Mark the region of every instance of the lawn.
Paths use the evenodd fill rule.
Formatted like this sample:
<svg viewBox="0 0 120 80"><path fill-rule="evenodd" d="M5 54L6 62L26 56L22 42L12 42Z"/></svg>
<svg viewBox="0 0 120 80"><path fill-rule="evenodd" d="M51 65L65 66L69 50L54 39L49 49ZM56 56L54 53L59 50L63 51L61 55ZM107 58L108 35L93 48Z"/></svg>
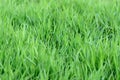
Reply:
<svg viewBox="0 0 120 80"><path fill-rule="evenodd" d="M120 80L120 0L0 0L0 80Z"/></svg>

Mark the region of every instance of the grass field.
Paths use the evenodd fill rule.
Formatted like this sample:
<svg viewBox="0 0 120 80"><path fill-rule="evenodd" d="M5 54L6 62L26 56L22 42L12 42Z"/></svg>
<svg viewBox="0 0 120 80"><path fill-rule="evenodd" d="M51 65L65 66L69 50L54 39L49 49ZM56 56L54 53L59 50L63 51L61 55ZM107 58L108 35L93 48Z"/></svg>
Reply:
<svg viewBox="0 0 120 80"><path fill-rule="evenodd" d="M0 0L0 80L120 80L120 0Z"/></svg>

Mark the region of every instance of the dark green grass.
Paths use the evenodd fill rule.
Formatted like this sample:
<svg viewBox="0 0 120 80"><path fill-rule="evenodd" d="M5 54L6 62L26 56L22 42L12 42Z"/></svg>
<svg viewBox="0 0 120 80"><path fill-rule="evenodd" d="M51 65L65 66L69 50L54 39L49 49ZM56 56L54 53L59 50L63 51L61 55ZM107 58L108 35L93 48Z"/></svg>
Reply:
<svg viewBox="0 0 120 80"><path fill-rule="evenodd" d="M120 4L119 0L0 0L0 79L3 80L120 80L120 40Z"/></svg>

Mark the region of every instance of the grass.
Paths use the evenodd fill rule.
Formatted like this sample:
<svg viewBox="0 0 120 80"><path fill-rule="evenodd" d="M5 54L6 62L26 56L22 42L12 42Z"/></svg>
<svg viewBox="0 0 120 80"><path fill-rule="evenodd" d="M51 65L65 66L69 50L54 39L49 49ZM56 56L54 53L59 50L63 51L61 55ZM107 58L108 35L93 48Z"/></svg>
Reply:
<svg viewBox="0 0 120 80"><path fill-rule="evenodd" d="M3 80L120 80L120 45L119 47L120 41L120 5L119 0L0 0L0 79Z"/></svg>

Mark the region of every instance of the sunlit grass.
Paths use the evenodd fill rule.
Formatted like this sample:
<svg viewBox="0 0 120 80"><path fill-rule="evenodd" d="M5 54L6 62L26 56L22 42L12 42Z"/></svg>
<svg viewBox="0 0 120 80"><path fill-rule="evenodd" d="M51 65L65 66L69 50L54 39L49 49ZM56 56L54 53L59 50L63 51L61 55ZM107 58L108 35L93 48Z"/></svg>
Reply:
<svg viewBox="0 0 120 80"><path fill-rule="evenodd" d="M15 79L22 80L119 80L120 78L119 73L120 75L120 46L119 48L120 40L120 28L119 30L120 22L120 5L119 1L115 0L0 0L0 79L3 80L17 80Z"/></svg>

